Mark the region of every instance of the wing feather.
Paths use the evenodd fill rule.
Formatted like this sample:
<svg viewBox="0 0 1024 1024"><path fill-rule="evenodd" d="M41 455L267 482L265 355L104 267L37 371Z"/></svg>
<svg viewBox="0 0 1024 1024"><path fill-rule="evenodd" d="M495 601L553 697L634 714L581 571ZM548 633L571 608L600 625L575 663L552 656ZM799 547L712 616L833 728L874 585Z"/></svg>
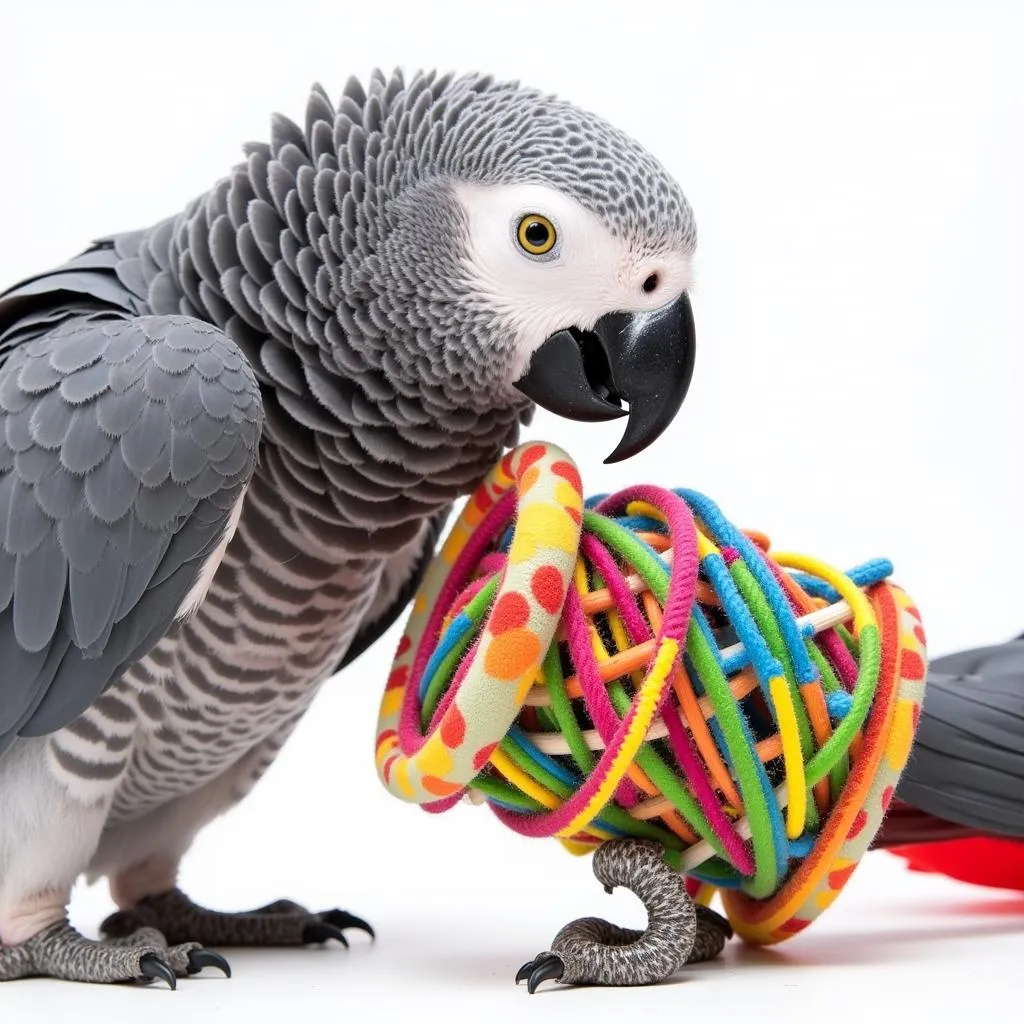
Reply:
<svg viewBox="0 0 1024 1024"><path fill-rule="evenodd" d="M11 347L2 339L5 359L0 367L0 638L0 754L18 736L42 735L70 723L108 688L128 664L143 656L171 625L209 558L224 538L232 511L244 493L254 468L263 420L257 382L232 341L208 324L182 316L91 316L70 317Z"/></svg>

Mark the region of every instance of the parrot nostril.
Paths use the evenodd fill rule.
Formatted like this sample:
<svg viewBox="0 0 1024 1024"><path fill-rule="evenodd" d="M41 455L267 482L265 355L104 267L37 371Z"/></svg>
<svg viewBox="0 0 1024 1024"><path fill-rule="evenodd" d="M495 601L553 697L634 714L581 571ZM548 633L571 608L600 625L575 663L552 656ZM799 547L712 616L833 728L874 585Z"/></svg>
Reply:
<svg viewBox="0 0 1024 1024"><path fill-rule="evenodd" d="M657 273L652 273L643 282L642 288L645 293L649 294L655 291L659 283L659 277Z"/></svg>

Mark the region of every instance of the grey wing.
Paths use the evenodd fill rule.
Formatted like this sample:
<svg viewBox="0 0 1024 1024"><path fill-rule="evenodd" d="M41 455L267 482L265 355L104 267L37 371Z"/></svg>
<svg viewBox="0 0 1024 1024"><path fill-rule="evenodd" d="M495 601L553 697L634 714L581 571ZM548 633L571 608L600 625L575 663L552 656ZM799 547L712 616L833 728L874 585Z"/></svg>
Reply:
<svg viewBox="0 0 1024 1024"><path fill-rule="evenodd" d="M1009 643L964 651L935 659L930 665L921 719L911 758L897 788L898 798L939 818L985 831L1024 837L1024 638Z"/></svg>
<svg viewBox="0 0 1024 1024"><path fill-rule="evenodd" d="M173 624L230 529L256 462L263 409L253 373L233 342L211 325L183 316L139 317L110 314L72 319L11 349L0 373L0 754L18 736L37 736L56 730L76 719L129 665L147 652Z"/></svg>
<svg viewBox="0 0 1024 1024"><path fill-rule="evenodd" d="M430 563L451 510L450 506L443 509L425 522L424 529L419 538L397 557L390 560L382 575L377 593L345 655L335 671L339 671L349 665L382 636L396 621L415 595Z"/></svg>

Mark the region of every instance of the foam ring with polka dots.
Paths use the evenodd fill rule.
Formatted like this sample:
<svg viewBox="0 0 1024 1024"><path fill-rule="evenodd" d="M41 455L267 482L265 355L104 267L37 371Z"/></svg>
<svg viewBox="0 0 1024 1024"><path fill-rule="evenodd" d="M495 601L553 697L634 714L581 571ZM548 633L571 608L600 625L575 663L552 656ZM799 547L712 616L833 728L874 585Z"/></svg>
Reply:
<svg viewBox="0 0 1024 1024"><path fill-rule="evenodd" d="M430 564L412 608L380 706L375 759L381 780L393 795L411 803L449 807L483 768L518 716L553 640L577 556L582 520L582 490L578 470L568 454L550 443L525 443L507 454L480 485L453 526L439 554ZM459 612L449 616L454 598L463 591L486 546L515 519L506 565L472 657L464 660L426 728L419 718L422 692L445 659L460 657L458 642L469 633L469 619L461 629Z"/></svg>

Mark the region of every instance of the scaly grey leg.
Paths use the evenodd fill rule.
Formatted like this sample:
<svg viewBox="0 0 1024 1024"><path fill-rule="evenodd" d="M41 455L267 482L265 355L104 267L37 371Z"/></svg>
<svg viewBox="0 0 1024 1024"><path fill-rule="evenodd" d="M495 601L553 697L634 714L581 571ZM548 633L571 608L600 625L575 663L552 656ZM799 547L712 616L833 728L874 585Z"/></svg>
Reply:
<svg viewBox="0 0 1024 1024"><path fill-rule="evenodd" d="M177 977L197 973L205 966L217 966L229 975L226 962L216 954L202 948L194 941L170 946L162 934L149 927L113 941L98 942L84 938L65 919L46 928L25 942L12 946L0 947L0 982L28 977L48 977L80 982L107 983L161 979L174 989Z"/></svg>
<svg viewBox="0 0 1024 1024"><path fill-rule="evenodd" d="M161 894L142 898L132 910L119 911L107 918L101 927L104 935L119 937L130 934L142 927L155 928L171 942L194 941L215 946L253 946L268 947L299 946L333 939L347 946L344 929L358 928L373 936L373 929L367 922L345 911L337 909L315 914L289 900L280 900L254 911L231 913L208 910L196 905L182 892L175 888Z"/></svg>
<svg viewBox="0 0 1024 1024"><path fill-rule="evenodd" d="M605 842L593 854L593 871L608 893L617 885L625 885L643 901L650 921L644 931L623 928L599 918L582 918L567 925L558 932L549 951L543 952L522 967L516 977L517 983L526 979L531 995L544 980L556 980L566 984L590 984L619 986L648 984L666 979L683 964L712 959L720 953L733 932L727 921L711 909L694 904L686 891L683 879L665 863L660 845L645 840L625 839Z"/></svg>

